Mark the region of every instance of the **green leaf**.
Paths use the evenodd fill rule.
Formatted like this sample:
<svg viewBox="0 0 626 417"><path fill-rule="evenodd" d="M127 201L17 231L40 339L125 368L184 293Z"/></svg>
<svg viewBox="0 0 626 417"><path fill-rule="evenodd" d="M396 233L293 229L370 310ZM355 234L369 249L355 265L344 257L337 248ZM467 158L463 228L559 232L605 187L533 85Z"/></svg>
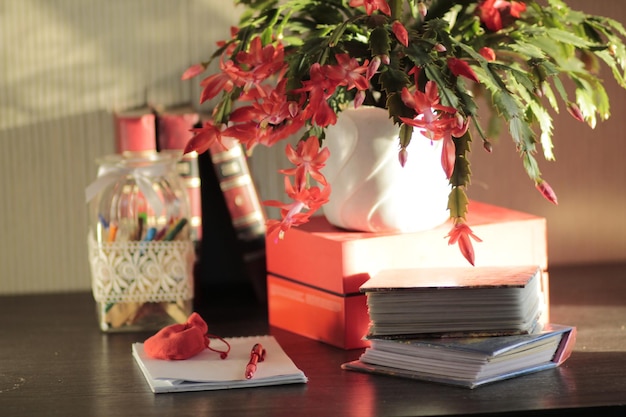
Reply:
<svg viewBox="0 0 626 417"><path fill-rule="evenodd" d="M537 162L533 155L526 151L522 151L521 154L524 167L528 175L532 180L537 181L541 177L541 173L538 166Z"/></svg>
<svg viewBox="0 0 626 417"><path fill-rule="evenodd" d="M450 212L450 218L465 218L467 211L467 207L469 203L469 200L463 188L459 187L453 187L449 195L448 200L448 208Z"/></svg>
<svg viewBox="0 0 626 417"><path fill-rule="evenodd" d="M613 55L610 54L609 51L597 51L596 56L600 58L612 71L612 73L615 79L621 87L626 88L626 79L624 75L620 72L620 68Z"/></svg>
<svg viewBox="0 0 626 417"><path fill-rule="evenodd" d="M406 57L410 59L413 64L419 67L424 67L432 63L433 59L430 53L434 45L431 43L425 41L423 42L411 42L405 50Z"/></svg>
<svg viewBox="0 0 626 417"><path fill-rule="evenodd" d="M539 124L541 132L540 141L543 151L544 158L547 160L553 160L555 159L553 151L552 134L553 125L552 124L552 119L547 111L540 105L536 102L532 101L529 106Z"/></svg>
<svg viewBox="0 0 626 417"><path fill-rule="evenodd" d="M519 117L513 117L509 122L509 131L514 141L523 149L531 151L535 151L534 139L534 135L527 122Z"/></svg>
<svg viewBox="0 0 626 417"><path fill-rule="evenodd" d="M507 45L510 49L529 58L541 59L545 59L546 56L542 49L538 47L532 43L528 42L521 42L520 41Z"/></svg>
<svg viewBox="0 0 626 417"><path fill-rule="evenodd" d="M388 56L390 53L391 44L391 40L387 31L384 27L381 26L374 29L371 33L369 40L369 46L373 56L386 55Z"/></svg>
<svg viewBox="0 0 626 417"><path fill-rule="evenodd" d="M440 100L443 105L457 108L459 101L453 90L449 88L444 76L436 65L432 64L431 65L427 65L424 69L428 79L434 81L437 85L439 90Z"/></svg>
<svg viewBox="0 0 626 417"><path fill-rule="evenodd" d="M397 92L401 92L404 87L410 84L409 76L403 71L389 67L388 67L386 71L382 72L380 76L380 80L383 88L388 94L396 93Z"/></svg>
<svg viewBox="0 0 626 417"><path fill-rule="evenodd" d="M492 96L494 104L496 108L502 116L504 116L508 122L514 118L519 118L521 112L520 110L521 106L517 98L513 96L509 93L505 91L501 90L496 90L498 91L492 92Z"/></svg>
<svg viewBox="0 0 626 417"><path fill-rule="evenodd" d="M587 48L593 45L585 39L582 38L571 32L568 32L564 30L549 28L546 32L550 38L559 42L581 48Z"/></svg>

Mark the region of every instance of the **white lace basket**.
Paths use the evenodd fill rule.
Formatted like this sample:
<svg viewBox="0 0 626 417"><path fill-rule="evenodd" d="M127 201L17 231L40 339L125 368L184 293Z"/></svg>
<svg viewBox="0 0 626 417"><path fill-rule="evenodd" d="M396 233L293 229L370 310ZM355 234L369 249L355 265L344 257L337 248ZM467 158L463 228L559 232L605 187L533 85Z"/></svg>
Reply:
<svg viewBox="0 0 626 417"><path fill-rule="evenodd" d="M88 238L89 257L92 279L92 289L95 301L103 303L164 302L193 299L193 267L195 256L193 243L189 241L154 241L148 242L136 241L114 242L97 242L91 232Z"/></svg>

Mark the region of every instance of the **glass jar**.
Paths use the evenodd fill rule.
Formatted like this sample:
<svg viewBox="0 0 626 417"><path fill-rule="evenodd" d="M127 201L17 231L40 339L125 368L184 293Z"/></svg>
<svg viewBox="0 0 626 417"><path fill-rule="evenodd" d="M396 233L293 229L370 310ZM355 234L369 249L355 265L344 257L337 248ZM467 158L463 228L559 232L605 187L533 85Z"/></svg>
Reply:
<svg viewBox="0 0 626 417"><path fill-rule="evenodd" d="M170 324L185 322L193 308L193 268L195 257L189 222L190 210L187 194L176 170L176 163L181 155L165 152L144 155L110 155L99 160L98 178L86 188L86 193L89 209L89 225L88 242L93 294L96 302L98 319L101 330L107 332L156 330Z"/></svg>

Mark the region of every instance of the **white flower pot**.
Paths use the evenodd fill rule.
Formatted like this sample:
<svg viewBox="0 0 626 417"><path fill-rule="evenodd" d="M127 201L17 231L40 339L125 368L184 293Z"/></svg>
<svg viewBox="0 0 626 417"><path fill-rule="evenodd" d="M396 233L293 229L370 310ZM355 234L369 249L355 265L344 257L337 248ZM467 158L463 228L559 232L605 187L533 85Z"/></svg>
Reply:
<svg viewBox="0 0 626 417"><path fill-rule="evenodd" d="M445 222L448 218L447 202L450 186L440 163L442 147L441 141L434 142L415 132L408 148L408 160L403 168L398 161L399 146L398 127L388 118L388 111L380 108L363 106L357 109L351 108L340 113L336 124L327 129L325 144L331 153L323 172L332 187L331 199L324 207L324 215L331 224L348 230L372 232L413 232L431 229Z"/></svg>

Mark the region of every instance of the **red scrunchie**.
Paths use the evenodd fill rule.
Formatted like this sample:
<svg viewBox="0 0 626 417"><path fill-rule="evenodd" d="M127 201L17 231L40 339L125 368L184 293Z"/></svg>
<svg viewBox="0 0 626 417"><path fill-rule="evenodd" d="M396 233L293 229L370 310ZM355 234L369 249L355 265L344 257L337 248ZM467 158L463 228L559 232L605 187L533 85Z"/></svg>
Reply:
<svg viewBox="0 0 626 417"><path fill-rule="evenodd" d="M207 335L208 327L206 323L198 314L194 312L189 317L186 323L182 324L174 324L165 327L144 342L144 350L148 356L155 359L176 360L182 360L190 358L198 354L207 348L220 353L223 360L231 347L224 341L229 349L225 351L218 351L209 347L210 340Z"/></svg>

